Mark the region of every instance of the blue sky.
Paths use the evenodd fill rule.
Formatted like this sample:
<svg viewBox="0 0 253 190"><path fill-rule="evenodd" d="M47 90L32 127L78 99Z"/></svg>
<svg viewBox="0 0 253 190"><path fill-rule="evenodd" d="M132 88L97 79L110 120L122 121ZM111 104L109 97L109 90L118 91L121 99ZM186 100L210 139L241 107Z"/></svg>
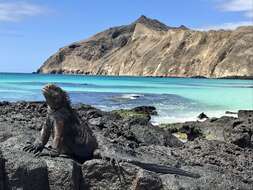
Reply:
<svg viewBox="0 0 253 190"><path fill-rule="evenodd" d="M234 28L241 25L252 25L253 13L253 0L0 0L0 72L32 72L37 70L44 61L61 47L73 42L86 38L109 27L131 23L141 15L157 19L170 26L178 26L182 24L190 28L202 30L225 28L225 29Z"/></svg>

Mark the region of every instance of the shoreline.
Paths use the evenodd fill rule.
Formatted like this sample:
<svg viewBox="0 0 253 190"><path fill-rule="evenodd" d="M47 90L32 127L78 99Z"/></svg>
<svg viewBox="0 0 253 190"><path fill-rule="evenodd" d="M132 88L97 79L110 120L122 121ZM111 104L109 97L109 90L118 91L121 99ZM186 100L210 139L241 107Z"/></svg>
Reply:
<svg viewBox="0 0 253 190"><path fill-rule="evenodd" d="M85 106L106 112L110 113L113 112L121 112L126 113L131 112L137 108L142 108L146 109L147 107L146 113L144 110L144 113L149 115L150 117L149 121L154 125L157 126L161 125L182 124L192 122L203 122L207 120L214 120L223 117L229 117L238 118L238 113L241 111L248 111L253 112L253 109L247 109L241 110L239 109L235 111L225 111L223 115L220 110L218 115L209 117L208 113L206 116L209 118L205 119L200 119L197 114L194 120L193 117L183 117L186 118L192 118L192 120L187 120L183 121L180 117L179 121L171 122L158 122L160 123L155 122L154 117L158 117L159 119L159 114L157 111L156 107L147 105L132 107L134 108L124 108L109 110L104 109L91 105L80 102L78 103L72 103L73 108L76 109L81 106ZM0 107L3 106L9 106L27 104L45 105L45 101L30 101L22 100L20 101L0 101ZM150 112L149 109L154 110L154 115L151 110ZM196 112L196 113L201 114L201 112ZM206 112L202 112L202 113L206 114Z"/></svg>
<svg viewBox="0 0 253 190"><path fill-rule="evenodd" d="M41 73L33 72L30 74L35 74L58 75L73 75L84 76L99 77L97 76L106 77L135 77L152 78L176 78L189 79L187 78L196 79L223 79L240 80L253 80L253 76L234 76L216 77L217 78L213 77L197 76L188 76L190 77L182 76L147 76L139 75L141 76L131 75L91 75L87 74L69 73Z"/></svg>
<svg viewBox="0 0 253 190"><path fill-rule="evenodd" d="M202 118L202 120L198 118L198 115L203 112L198 111L200 112L195 111L194 113L196 113L195 115L178 117L172 116L161 116L158 111L156 107L155 109L158 113L154 115L150 115L150 121L153 125L157 126L165 124L181 124L189 122L200 122L204 121ZM208 111L204 112L209 118L219 118L224 116L237 118L236 113L238 113L240 109L236 110L230 111L226 110L222 111L220 110L216 110ZM104 112L112 112L120 110L125 110L125 111L134 109L135 107L128 108L108 109L101 107L103 106L98 106L86 104L82 102L76 102L71 104L74 108L79 106L80 105L86 105L99 109ZM3 105L14 104L12 105L19 104L45 104L45 101L41 100L37 101L31 101L21 100L15 101L0 101L0 106ZM144 105L142 106L135 106L138 107L145 107L145 105ZM166 119L161 119L163 118L168 118ZM146 105L146 106L150 106L148 105ZM249 110L251 109L246 109ZM211 112L212 114L209 113Z"/></svg>
<svg viewBox="0 0 253 190"><path fill-rule="evenodd" d="M190 77L184 76L144 76L138 75L140 76L134 75L93 75L87 74L69 73L47 73L29 72L25 73L11 72L0 72L0 74L29 74L38 75L36 74L43 75L64 75L75 76L100 77L125 77L142 78L173 78L190 79L208 79L213 80L217 79L219 80L223 79L232 80L253 80L253 76L234 76L216 77L196 76L188 76Z"/></svg>

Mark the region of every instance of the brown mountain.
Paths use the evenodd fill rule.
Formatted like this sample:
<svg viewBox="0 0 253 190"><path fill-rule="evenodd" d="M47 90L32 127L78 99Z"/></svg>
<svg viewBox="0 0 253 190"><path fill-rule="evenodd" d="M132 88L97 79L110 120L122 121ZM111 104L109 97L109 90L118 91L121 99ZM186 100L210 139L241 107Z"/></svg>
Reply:
<svg viewBox="0 0 253 190"><path fill-rule="evenodd" d="M77 42L62 48L45 62L38 71L40 73L71 73L97 75L123 75L146 76L165 76L188 77L198 76L213 77L253 77L253 26L240 27L234 30L223 30L215 31L213 30L205 32L190 30L184 26L176 27L170 27L156 20L142 16L137 20L129 25L114 27L97 34L86 40Z"/></svg>

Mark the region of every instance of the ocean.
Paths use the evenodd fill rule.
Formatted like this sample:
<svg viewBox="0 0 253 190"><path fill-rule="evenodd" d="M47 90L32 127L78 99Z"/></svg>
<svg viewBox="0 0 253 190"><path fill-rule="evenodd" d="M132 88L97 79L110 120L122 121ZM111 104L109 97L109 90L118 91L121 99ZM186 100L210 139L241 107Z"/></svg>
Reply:
<svg viewBox="0 0 253 190"><path fill-rule="evenodd" d="M69 92L72 103L83 103L92 105L103 110L107 110L131 108L138 106L145 105L156 106L159 115L152 118L152 122L157 123L168 123L181 122L195 120L199 113L204 112L210 117L218 117L225 114L225 111L236 111L240 109L253 109L253 80L216 79L177 78L132 77L124 76L93 76L71 75L24 74L17 73L0 73L0 101L40 101L44 99L41 93L41 88L48 83L53 83L58 85Z"/></svg>

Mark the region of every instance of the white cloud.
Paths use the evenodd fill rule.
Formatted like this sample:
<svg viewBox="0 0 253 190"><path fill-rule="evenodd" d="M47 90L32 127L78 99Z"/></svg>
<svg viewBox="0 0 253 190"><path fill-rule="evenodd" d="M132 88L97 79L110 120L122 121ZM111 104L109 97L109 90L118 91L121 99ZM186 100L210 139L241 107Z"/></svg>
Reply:
<svg viewBox="0 0 253 190"><path fill-rule="evenodd" d="M214 0L217 4L217 6L220 11L227 12L236 12L241 13L244 17L245 15L245 20L243 21L232 22L228 22L217 25L209 25L198 28L195 28L195 30L205 31L210 30L217 30L222 29L227 30L231 30L235 29L240 26L244 26L253 25L253 0Z"/></svg>
<svg viewBox="0 0 253 190"><path fill-rule="evenodd" d="M253 0L223 0L222 4L218 7L223 11L234 12L242 12L244 15L245 16L249 18L253 18Z"/></svg>
<svg viewBox="0 0 253 190"><path fill-rule="evenodd" d="M40 7L40 6L28 3L22 2L14 2L8 3L4 2L0 2L0 21L18 21L26 17L38 15L44 13L44 8Z"/></svg>
<svg viewBox="0 0 253 190"><path fill-rule="evenodd" d="M225 23L218 25L206 26L199 28L194 29L197 30L204 31L213 30L217 30L221 29L230 30L235 29L240 26L244 26L253 25L253 23L250 21L242 21L240 22L231 22Z"/></svg>

